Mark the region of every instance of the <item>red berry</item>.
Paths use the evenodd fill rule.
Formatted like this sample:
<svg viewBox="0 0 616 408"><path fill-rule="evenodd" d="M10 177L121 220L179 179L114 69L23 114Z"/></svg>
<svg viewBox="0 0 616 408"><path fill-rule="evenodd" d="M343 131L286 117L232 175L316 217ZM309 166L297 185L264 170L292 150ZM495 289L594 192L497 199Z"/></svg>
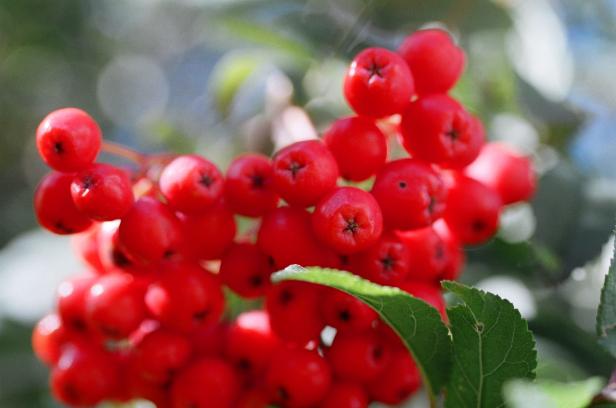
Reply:
<svg viewBox="0 0 616 408"><path fill-rule="evenodd" d="M256 245L247 243L237 243L230 247L225 253L221 260L220 273L221 281L236 293L245 298L253 298L262 296L270 285L270 276L272 272L272 266L267 255L260 251Z"/></svg>
<svg viewBox="0 0 616 408"><path fill-rule="evenodd" d="M469 139L467 143L458 145L457 150L449 161L440 163L443 167L456 169L460 169L472 163L479 155L485 142L486 136L485 129L480 119L471 115L469 117L470 122L469 135Z"/></svg>
<svg viewBox="0 0 616 408"><path fill-rule="evenodd" d="M387 404L396 405L402 402L418 390L421 384L420 374L408 350L401 348L394 352L390 359L388 364L379 376L375 377L367 386L368 392L370 396L373 400Z"/></svg>
<svg viewBox="0 0 616 408"><path fill-rule="evenodd" d="M92 285L96 282L97 278L95 275L80 275L72 278L61 283L57 290L58 297L57 302L58 313L61 318L63 323L66 327L79 332L84 332L87 330L86 315L86 299Z"/></svg>
<svg viewBox="0 0 616 408"><path fill-rule="evenodd" d="M358 252L372 246L379 238L383 229L383 221L380 207L371 194L355 187L340 187L323 197L316 207L312 217L312 226L318 238L326 245L340 253L347 254Z"/></svg>
<svg viewBox="0 0 616 408"><path fill-rule="evenodd" d="M158 328L149 332L140 338L133 345L132 355L133 363L139 375L151 382L159 384L167 384L172 378L173 374L187 363L191 352L191 343L185 336L172 332L163 328Z"/></svg>
<svg viewBox="0 0 616 408"><path fill-rule="evenodd" d="M411 265L410 264L411 257L408 249L398 237L394 234L389 233L382 236L380 240L373 246L353 257L352 262L355 270L357 274L373 282L378 283L383 285L396 286L404 281L409 274Z"/></svg>
<svg viewBox="0 0 616 408"><path fill-rule="evenodd" d="M277 152L273 160L273 177L275 189L285 201L291 205L307 207L313 205L323 196L335 187L338 176L338 168L334 157L323 143L319 140L308 140L294 143Z"/></svg>
<svg viewBox="0 0 616 408"><path fill-rule="evenodd" d="M457 280L462 271L465 260L465 255L462 247L458 239L451 231L443 219L439 219L433 224L434 229L445 244L446 260L441 279L448 280Z"/></svg>
<svg viewBox="0 0 616 408"><path fill-rule="evenodd" d="M119 237L121 245L128 256L138 261L159 261L165 258L171 258L179 252L182 242L182 230L181 223L172 211L164 204L151 197L141 197L132 207L122 220L119 229Z"/></svg>
<svg viewBox="0 0 616 408"><path fill-rule="evenodd" d="M108 164L96 163L78 173L73 180L71 186L71 195L76 208L90 218L99 221L107 221L120 218L126 214L131 207L134 201L131 182L127 173L123 170Z"/></svg>
<svg viewBox="0 0 616 408"><path fill-rule="evenodd" d="M326 291L321 302L320 309L326 324L335 328L340 332L346 332L357 333L370 329L377 318L376 312L359 300L341 291L331 289Z"/></svg>
<svg viewBox="0 0 616 408"><path fill-rule="evenodd" d="M198 215L179 215L183 227L185 250L189 256L199 260L207 260L220 259L224 253L226 249L230 247L236 234L236 223L232 212L227 209L221 202L211 207Z"/></svg>
<svg viewBox="0 0 616 408"><path fill-rule="evenodd" d="M291 281L287 281L271 287L266 296L265 307L270 317L271 324L274 332L282 338L303 345L311 341L318 340L321 332L325 325L319 312L319 307L321 300L321 292L319 287L307 283Z"/></svg>
<svg viewBox="0 0 616 408"><path fill-rule="evenodd" d="M100 224L96 223L90 228L82 233L72 235L71 240L71 245L73 250L80 259L84 263L100 273L104 273L105 269L99 255L99 242Z"/></svg>
<svg viewBox="0 0 616 408"><path fill-rule="evenodd" d="M468 176L495 190L500 196L504 205L530 200L536 188L536 180L532 163L528 157L523 156L517 152L511 147L502 143L489 143L484 146L478 158L471 165L466 168L465 173Z"/></svg>
<svg viewBox="0 0 616 408"><path fill-rule="evenodd" d="M268 393L273 402L285 408L300 408L318 406L326 395L331 385L331 371L327 363L318 353L301 349L288 349L282 348L274 355L265 380Z"/></svg>
<svg viewBox="0 0 616 408"><path fill-rule="evenodd" d="M160 278L148 288L145 299L146 304L151 314L165 326L185 332L191 331L201 326L216 324L221 317L224 307L224 296L219 282L214 276L196 265L188 264L170 264L165 267L161 273Z"/></svg>
<svg viewBox="0 0 616 408"><path fill-rule="evenodd" d="M425 228L408 231L398 231L397 235L407 248L409 256L409 263L410 267L408 277L409 279L414 280L437 281L442 275L447 263L447 249L445 243L431 226Z"/></svg>
<svg viewBox="0 0 616 408"><path fill-rule="evenodd" d="M203 325L198 327L191 332L189 337L191 342L194 356L201 357L216 355L221 355L224 351L226 340L226 335L228 328L227 322L219 322L211 325Z"/></svg>
<svg viewBox="0 0 616 408"><path fill-rule="evenodd" d="M125 249L121 247L119 232L120 220L101 223L98 235L98 252L101 263L105 271L114 270L118 270L129 273L138 274L149 273L152 269L146 268L146 264L142 261L140 262L133 258L129 257Z"/></svg>
<svg viewBox="0 0 616 408"><path fill-rule="evenodd" d="M362 181L372 176L384 166L387 156L387 139L372 119L359 116L337 119L323 136L323 141L330 150L335 158L341 175L345 179L353 181Z"/></svg>
<svg viewBox="0 0 616 408"><path fill-rule="evenodd" d="M429 225L444 213L447 191L446 186L440 174L429 164L412 159L401 159L390 162L378 173L371 191L381 208L385 224L388 228L405 230L424 227Z"/></svg>
<svg viewBox="0 0 616 408"><path fill-rule="evenodd" d="M502 202L496 191L475 180L460 174L453 174L451 181L444 218L449 228L459 239L461 243L470 245L483 243L493 236L497 232Z"/></svg>
<svg viewBox="0 0 616 408"><path fill-rule="evenodd" d="M136 279L129 274L114 273L102 276L92 285L86 298L87 319L90 326L108 338L119 339L126 338L131 332L137 329L146 316L146 310L144 302L145 289L145 282Z"/></svg>
<svg viewBox="0 0 616 408"><path fill-rule="evenodd" d="M335 374L340 378L351 381L363 383L371 380L380 375L388 363L390 356L389 350L384 339L380 338L374 331L369 331L364 333L356 334L338 333L326 355L327 360L331 363L332 368Z"/></svg>
<svg viewBox="0 0 616 408"><path fill-rule="evenodd" d="M442 94L432 94L420 98L409 105L408 109L404 112L400 126L404 146L413 157L446 166L454 166L468 160L469 151L478 148L477 137L479 130L475 121L464 109L461 104L449 96Z"/></svg>
<svg viewBox="0 0 616 408"><path fill-rule="evenodd" d="M330 250L323 247L321 243L316 240L311 224L311 215L306 210L295 207L279 207L266 214L262 219L258 234L257 242L260 249L267 255L272 258L276 267L280 269L292 264L299 264L303 266L325 265L330 266L337 262L337 255Z"/></svg>
<svg viewBox="0 0 616 408"><path fill-rule="evenodd" d="M200 213L217 202L222 195L224 182L222 174L213 163L197 155L184 155L176 158L164 168L159 181L160 190L167 199L171 207L178 211L193 214Z"/></svg>
<svg viewBox="0 0 616 408"><path fill-rule="evenodd" d="M279 197L274 189L273 174L273 167L269 158L260 154L252 153L242 155L234 159L227 171L224 186L224 194L226 203L234 212L245 216L254 217L261 216L268 211L277 207Z"/></svg>
<svg viewBox="0 0 616 408"><path fill-rule="evenodd" d="M117 379L118 375L117 367L109 356L95 348L71 345L65 348L59 361L52 371L50 380L52 393L61 402L71 406L93 406L104 400L112 397L118 387Z"/></svg>
<svg viewBox="0 0 616 408"><path fill-rule="evenodd" d="M265 390L258 388L252 388L242 394L236 404L234 408L267 408L272 406L269 403L269 399Z"/></svg>
<svg viewBox="0 0 616 408"><path fill-rule="evenodd" d="M37 187L34 198L34 208L39 224L50 231L59 234L71 234L84 231L92 225L92 221L84 214L79 211L72 200L70 188L73 177L71 174L67 174L55 172L51 172L45 176Z"/></svg>
<svg viewBox="0 0 616 408"><path fill-rule="evenodd" d="M58 361L61 355L62 348L66 343L70 336L61 319L57 314L49 314L42 318L36 325L32 334L32 347L34 352L38 359L49 365L55 365Z"/></svg>
<svg viewBox="0 0 616 408"><path fill-rule="evenodd" d="M345 382L338 382L333 385L322 404L322 408L367 408L369 401L366 393L361 386L353 383Z"/></svg>
<svg viewBox="0 0 616 408"><path fill-rule="evenodd" d="M452 40L446 31L439 29L428 29L418 31L407 37L401 45L398 51L408 65L412 73L418 94L439 93L445 93L454 86L464 69L465 58L464 53Z"/></svg>
<svg viewBox="0 0 616 408"><path fill-rule="evenodd" d="M234 371L231 365L220 358L212 357L208 358L204 358L195 362L178 374L172 385L171 390L172 408L184 408L188 407L201 408L231 408L239 390L238 380Z"/></svg>
<svg viewBox="0 0 616 408"><path fill-rule="evenodd" d="M268 314L264 311L258 310L241 313L228 328L225 346L225 354L234 365L240 373L255 379L261 376L268 366L271 358L275 351L280 345L280 341L270 326L270 320Z"/></svg>
<svg viewBox="0 0 616 408"><path fill-rule="evenodd" d="M102 135L98 125L86 112L75 108L64 108L52 112L45 117L38 127L36 134L36 142L38 150L45 163L57 171L66 172L78 171L84 169L94 161L101 147Z"/></svg>
<svg viewBox="0 0 616 408"><path fill-rule="evenodd" d="M434 282L418 281L408 281L399 287L403 290L414 296L423 300L438 310L442 317L446 320L446 305L439 284Z"/></svg>
<svg viewBox="0 0 616 408"><path fill-rule="evenodd" d="M403 59L395 53L382 48L368 48L359 53L352 62L346 74L344 82L344 94L349 104L357 114L365 116L382 117L402 112L410 101L415 92L413 78L407 65Z"/></svg>

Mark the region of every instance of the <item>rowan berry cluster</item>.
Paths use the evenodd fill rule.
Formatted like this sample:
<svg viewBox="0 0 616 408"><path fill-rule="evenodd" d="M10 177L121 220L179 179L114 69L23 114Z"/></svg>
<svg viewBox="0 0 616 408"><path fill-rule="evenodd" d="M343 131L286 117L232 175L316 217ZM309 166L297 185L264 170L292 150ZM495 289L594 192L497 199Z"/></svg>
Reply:
<svg viewBox="0 0 616 408"><path fill-rule="evenodd" d="M410 34L396 53L382 48L368 48L354 58L344 80L344 95L357 115L336 120L320 139L296 142L276 152L273 157L250 153L235 158L224 175L211 161L196 155L181 155L165 161L159 172L131 170L94 162L103 144L100 128L86 112L71 108L54 111L43 120L37 131L37 147L44 161L54 170L43 179L35 193L35 211L41 225L56 234L74 234L75 250L86 263L87 271L59 285L56 311L39 322L32 335L36 355L51 367L51 387L56 398L69 406L90 406L104 400L148 399L160 407L366 407L372 400L395 405L412 395L420 386L420 375L408 351L371 308L344 293L296 281L272 286L269 275L291 264L343 269L380 284L396 286L434 305L446 319L439 280L457 278L464 262L463 246L483 243L496 233L502 207L529 199L536 183L530 161L503 144L486 143L482 123L447 93L460 77L466 57L443 30L431 29ZM264 298L264 309L245 312L234 318L224 318L226 287L243 298ZM409 157L388 161L388 143L396 143L395 133ZM253 219L255 228L236 234L236 215Z"/></svg>

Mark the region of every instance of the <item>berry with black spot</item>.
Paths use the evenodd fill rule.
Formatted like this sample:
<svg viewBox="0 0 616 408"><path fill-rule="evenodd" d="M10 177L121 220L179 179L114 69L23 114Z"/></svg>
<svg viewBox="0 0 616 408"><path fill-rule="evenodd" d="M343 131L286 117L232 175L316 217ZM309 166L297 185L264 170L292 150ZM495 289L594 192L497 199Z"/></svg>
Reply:
<svg viewBox="0 0 616 408"><path fill-rule="evenodd" d="M34 197L34 208L37 219L41 226L54 233L62 235L78 233L87 230L92 224L92 220L75 206L71 196L71 184L74 176L66 173L50 172L42 179L37 188Z"/></svg>
<svg viewBox="0 0 616 408"><path fill-rule="evenodd" d="M73 172L82 170L93 163L100 150L102 142L102 134L98 125L90 115L80 109L72 108L63 108L52 112L45 117L38 127L36 133L36 143L38 151L45 163L55 170L63 172Z"/></svg>
<svg viewBox="0 0 616 408"><path fill-rule="evenodd" d="M361 383L365 383L381 375L390 360L390 350L385 340L377 335L377 331L368 331L361 333L337 333L335 338L331 346L326 352L326 358L330 363L333 371L337 377L349 381Z"/></svg>
<svg viewBox="0 0 616 408"><path fill-rule="evenodd" d="M210 161L197 155L183 155L176 158L166 166L160 176L159 183L160 190L167 200L170 206L176 210L189 214L197 214L206 210L217 202L222 197L224 181L223 176L217 167Z"/></svg>
<svg viewBox="0 0 616 408"><path fill-rule="evenodd" d="M134 201L131 181L126 171L108 164L96 163L76 174L71 184L71 195L74 203L78 210L92 219L98 221L108 221L118 219L125 215L131 207Z"/></svg>
<svg viewBox="0 0 616 408"><path fill-rule="evenodd" d="M393 351L388 363L379 376L377 376L367 384L367 390L369 395L372 400L391 405L397 405L411 396L421 387L421 380L420 373L407 349L401 348Z"/></svg>
<svg viewBox="0 0 616 408"><path fill-rule="evenodd" d="M224 185L224 196L228 207L238 214L251 217L256 217L261 216L270 210L276 208L279 201L279 197L274 188L273 173L273 166L271 160L267 157L263 155L255 153L249 153L238 156L234 159L227 170Z"/></svg>
<svg viewBox="0 0 616 408"><path fill-rule="evenodd" d="M340 332L359 333L370 329L377 318L376 312L359 300L343 292L332 289L327 289L324 293L320 308L323 317L326 324L337 329Z"/></svg>
<svg viewBox="0 0 616 408"><path fill-rule="evenodd" d="M390 229L399 229L404 230L421 228L429 225L444 214L447 191L445 182L436 168L430 164L414 159L400 159L389 162L377 175L371 192L381 208L385 225Z"/></svg>
<svg viewBox="0 0 616 408"><path fill-rule="evenodd" d="M312 226L317 237L325 244L339 253L348 254L359 252L373 245L380 237L383 230L383 217L378 203L371 194L355 187L340 187L323 197L317 205L312 216Z"/></svg>
<svg viewBox="0 0 616 408"><path fill-rule="evenodd" d="M328 363L316 351L310 351L299 348L282 348L278 349L272 359L271 364L265 377L265 386L271 401L275 404L284 408L306 408L316 406L324 399L330 388L332 381L332 374Z"/></svg>
<svg viewBox="0 0 616 408"><path fill-rule="evenodd" d="M410 264L411 257L408 249L400 239L394 233L387 233L382 236L378 242L366 250L355 255L352 259L354 270L357 274L373 282L384 285L392 286L396 286L401 283L408 277L411 265Z"/></svg>
<svg viewBox="0 0 616 408"><path fill-rule="evenodd" d="M380 118L403 112L415 93L413 77L407 64L397 53L381 48L368 48L359 53L353 60L345 76L344 83L344 95L349 104L358 115Z"/></svg>
<svg viewBox="0 0 616 408"><path fill-rule="evenodd" d="M220 277L223 283L236 293L245 298L255 298L264 295L270 284L270 276L274 269L270 263L269 257L262 252L255 244L245 243L235 243L226 251L221 260L220 273Z"/></svg>
<svg viewBox="0 0 616 408"><path fill-rule="evenodd" d="M308 140L294 143L278 151L273 158L273 177L275 189L285 201L291 205L305 207L314 205L323 196L335 188L338 175L338 169L335 158L321 140Z"/></svg>

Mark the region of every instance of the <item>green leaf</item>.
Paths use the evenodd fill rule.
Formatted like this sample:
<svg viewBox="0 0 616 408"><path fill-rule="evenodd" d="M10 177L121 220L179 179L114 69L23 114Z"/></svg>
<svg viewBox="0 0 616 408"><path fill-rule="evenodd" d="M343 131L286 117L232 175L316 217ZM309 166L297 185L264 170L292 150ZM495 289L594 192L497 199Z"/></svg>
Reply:
<svg viewBox="0 0 616 408"><path fill-rule="evenodd" d="M597 333L599 337L598 341L604 348L614 356L616 356L616 265L613 254L609 270L605 278L597 315Z"/></svg>
<svg viewBox="0 0 616 408"><path fill-rule="evenodd" d="M505 382L514 378L533 378L537 363L535 342L526 322L510 302L492 294L451 281L442 282L443 287L465 302L447 309L453 341L453 368L447 388L446 408L480 407L493 408L503 406L502 387Z"/></svg>
<svg viewBox="0 0 616 408"><path fill-rule="evenodd" d="M431 395L437 395L446 382L451 366L451 341L446 327L436 309L419 299L415 298L396 288L380 286L347 272L316 267L303 268L297 265L291 265L284 270L273 275L272 280L276 282L287 280L303 281L323 285L337 289L352 295L365 303L377 311L383 320L398 334L412 354L422 373L425 385Z"/></svg>
<svg viewBox="0 0 616 408"><path fill-rule="evenodd" d="M512 380L505 385L504 390L505 399L509 408L526 408L531 407L554 408L582 408L587 406L601 389L604 383L603 379L597 377L593 377L583 381L566 383L545 380L541 381L532 382L525 380Z"/></svg>

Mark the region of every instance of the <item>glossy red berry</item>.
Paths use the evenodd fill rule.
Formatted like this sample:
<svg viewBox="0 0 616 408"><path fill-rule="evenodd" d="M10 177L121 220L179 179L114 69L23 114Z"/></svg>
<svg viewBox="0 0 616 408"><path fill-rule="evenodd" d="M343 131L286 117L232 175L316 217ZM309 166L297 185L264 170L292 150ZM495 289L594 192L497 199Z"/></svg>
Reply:
<svg viewBox="0 0 616 408"><path fill-rule="evenodd" d="M114 273L102 276L92 285L86 298L86 307L87 319L90 327L98 331L106 337L114 339L124 339L139 326L146 316L146 310L144 300L146 283L129 274Z"/></svg>
<svg viewBox="0 0 616 408"><path fill-rule="evenodd" d="M308 140L294 143L277 152L273 160L273 177L275 189L285 201L291 205L307 207L315 204L322 197L335 187L338 176L338 170L335 158L320 140Z"/></svg>
<svg viewBox="0 0 616 408"><path fill-rule="evenodd" d="M388 364L379 376L375 377L367 386L368 393L373 400L387 404L394 405L398 404L405 400L419 389L421 384L421 379L420 374L408 350L401 348L393 352Z"/></svg>
<svg viewBox="0 0 616 408"><path fill-rule="evenodd" d="M379 337L375 331L368 331L367 332L356 334L338 333L335 338L331 346L327 351L326 356L332 367L333 372L340 378L345 380L362 383L369 381L380 375L388 363L390 357L390 353L385 340Z"/></svg>
<svg viewBox="0 0 616 408"><path fill-rule="evenodd" d="M291 264L299 264L303 266L311 266L318 265L329 266L338 261L336 254L322 245L315 237L311 223L311 214L303 209L295 207L279 207L266 214L262 219L258 234L257 244L264 253L269 256L277 269L281 269Z"/></svg>
<svg viewBox="0 0 616 408"><path fill-rule="evenodd" d="M341 176L347 180L356 181L362 181L371 177L384 166L387 156L387 141L385 136L372 119L360 116L337 119L323 136L323 141L335 157Z"/></svg>
<svg viewBox="0 0 616 408"><path fill-rule="evenodd" d="M104 273L105 269L99 255L99 242L100 224L96 223L90 228L82 233L72 235L71 240L71 245L74 252L80 259L84 263L99 273Z"/></svg>
<svg viewBox="0 0 616 408"><path fill-rule="evenodd" d="M367 394L360 385L348 382L338 382L333 384L329 392L322 403L322 408L367 408L369 402Z"/></svg>
<svg viewBox="0 0 616 408"><path fill-rule="evenodd" d="M35 326L32 335L32 347L34 352L38 359L48 365L55 365L58 361L61 355L62 348L66 343L70 336L68 331L57 314L49 314L42 318Z"/></svg>
<svg viewBox="0 0 616 408"><path fill-rule="evenodd" d="M326 324L337 329L340 332L358 333L370 329L377 318L376 312L359 300L341 291L331 289L325 291L320 305L320 309Z"/></svg>
<svg viewBox="0 0 616 408"><path fill-rule="evenodd" d="M454 174L451 179L444 218L448 226L462 244L472 245L483 243L493 236L497 232L502 204L501 200L496 191L475 180L460 174Z"/></svg>
<svg viewBox="0 0 616 408"><path fill-rule="evenodd" d="M139 274L150 273L152 270L151 266L146 266L146 263L130 257L125 249L121 245L119 233L120 220L101 223L99 232L97 237L98 243L98 256L105 271L111 271L115 270L135 274Z"/></svg>
<svg viewBox="0 0 616 408"><path fill-rule="evenodd" d="M238 379L231 365L222 359L215 357L204 358L195 362L178 374L171 387L171 392L172 408L231 408L239 390L239 384Z"/></svg>
<svg viewBox="0 0 616 408"><path fill-rule="evenodd" d="M446 31L439 29L428 29L415 32L406 38L401 45L398 51L408 65L412 73L418 94L439 93L445 93L454 86L463 71L465 62L464 52L452 40Z"/></svg>
<svg viewBox="0 0 616 408"><path fill-rule="evenodd" d="M383 285L396 286L404 281L409 276L411 265L410 266L411 256L408 249L396 235L391 233L387 233L375 244L366 250L354 256L351 261L357 274L373 282L378 283Z"/></svg>
<svg viewBox="0 0 616 408"><path fill-rule="evenodd" d="M280 341L276 334L272 331L268 314L262 310L255 310L242 313L235 320L228 328L225 346L225 354L234 365L240 374L247 376L254 381L264 373L269 364L270 360L276 349L280 347Z"/></svg>
<svg viewBox="0 0 616 408"><path fill-rule="evenodd" d="M434 229L430 226L425 228L407 231L398 231L396 235L403 243L407 247L407 251L409 255L409 267L408 279L414 280L437 281L442 275L447 262L447 248L444 242Z"/></svg>
<svg viewBox="0 0 616 408"><path fill-rule="evenodd" d="M465 261L465 253L458 239L451 231L443 219L438 219L433 225L434 229L445 244L446 260L441 279L446 280L457 280L461 274Z"/></svg>
<svg viewBox="0 0 616 408"><path fill-rule="evenodd" d="M38 221L41 226L54 233L59 234L71 234L81 232L86 230L92 225L92 221L84 214L79 211L72 200L70 188L73 177L71 174L67 174L55 172L51 172L44 177L37 188L34 197L34 208Z"/></svg>
<svg viewBox="0 0 616 408"><path fill-rule="evenodd" d="M57 171L66 172L78 171L84 169L94 161L101 147L102 133L96 122L84 111L74 108L64 108L52 112L44 118L38 127L36 134L36 142L38 150L45 163Z"/></svg>
<svg viewBox="0 0 616 408"><path fill-rule="evenodd" d="M118 219L125 215L131 207L134 201L132 189L132 184L126 171L110 165L100 163L96 163L78 173L73 180L71 186L71 195L77 209L93 220L106 221Z"/></svg>
<svg viewBox="0 0 616 408"><path fill-rule="evenodd" d="M248 243L237 243L232 246L226 251L221 260L220 273L220 277L223 283L236 293L245 298L254 298L264 295L270 284L270 276L273 271L273 266L270 262L269 257L262 252L256 245Z"/></svg>
<svg viewBox="0 0 616 408"><path fill-rule="evenodd" d="M166 166L161 174L159 182L160 189L173 209L190 214L200 213L217 202L222 195L224 182L222 174L213 163L197 155L184 155L178 157Z"/></svg>
<svg viewBox="0 0 616 408"><path fill-rule="evenodd" d="M179 215L183 227L184 241L184 249L186 254L191 257L198 260L207 260L220 259L224 253L226 249L230 247L236 234L236 223L233 213L228 209L221 202L212 206L203 212L197 215Z"/></svg>
<svg viewBox="0 0 616 408"><path fill-rule="evenodd" d="M286 340L297 343L302 346L311 341L318 340L321 332L325 324L319 312L319 307L321 300L321 292L319 287L306 283L301 282L287 281L271 287L266 296L265 307L269 315L272 328L277 335Z"/></svg>
<svg viewBox="0 0 616 408"><path fill-rule="evenodd" d="M415 92L413 77L406 63L398 54L382 48L368 48L359 53L352 62L346 74L344 82L344 94L349 104L358 115L369 116L380 118L402 112L410 101Z"/></svg>
<svg viewBox="0 0 616 408"><path fill-rule="evenodd" d="M181 368L188 362L191 351L191 343L186 337L163 328L157 328L150 331L140 338L133 345L131 355L135 369L137 370L138 374L150 382L158 384L166 384L170 382L175 372Z"/></svg>
<svg viewBox="0 0 616 408"><path fill-rule="evenodd" d="M406 230L424 227L429 225L444 213L447 191L446 186L441 176L434 167L426 163L412 159L401 159L390 162L378 173L371 191L381 208L385 224L388 228Z"/></svg>
<svg viewBox="0 0 616 408"><path fill-rule="evenodd" d="M536 188L536 177L534 172L532 163L528 157L523 156L513 148L503 143L489 143L484 146L479 156L471 165L466 168L465 173L468 176L495 190L499 195L505 205L529 200L532 196Z"/></svg>
<svg viewBox="0 0 616 408"><path fill-rule="evenodd" d="M456 152L448 161L439 163L443 167L454 169L461 169L473 162L478 157L486 139L486 132L483 124L480 119L474 116L470 115L469 132L469 138L466 144L458 144Z"/></svg>
<svg viewBox="0 0 616 408"><path fill-rule="evenodd" d="M219 321L224 308L224 296L220 284L216 278L208 272L198 266L190 264L171 264L165 266L158 280L149 286L145 297L145 301L150 313L166 327L186 332L191 331L201 326L213 325Z"/></svg>
<svg viewBox="0 0 616 408"><path fill-rule="evenodd" d="M406 282L400 286L401 289L418 298L422 299L432 306L437 309L443 318L446 319L446 307L440 286L436 281L415 281L411 280Z"/></svg>
<svg viewBox="0 0 616 408"><path fill-rule="evenodd" d="M182 230L181 223L169 207L153 198L149 197L141 197L132 207L122 220L119 229L120 244L128 256L138 261L145 262L153 262L174 257L180 252L182 243Z"/></svg>
<svg viewBox="0 0 616 408"><path fill-rule="evenodd" d="M228 207L238 214L251 217L261 216L268 211L276 208L279 198L274 188L273 175L273 168L271 160L264 155L253 153L244 154L235 158L228 168L224 185L224 196Z"/></svg>
<svg viewBox="0 0 616 408"><path fill-rule="evenodd" d="M404 146L413 157L446 166L462 162L466 159L470 150L477 148L477 128L473 118L468 114L459 102L444 94L433 94L422 97L410 104L406 111L404 112L400 126Z"/></svg>
<svg viewBox="0 0 616 408"><path fill-rule="evenodd" d="M371 194L355 187L340 187L323 197L318 203L312 216L312 226L317 237L326 245L340 253L347 254L358 252L371 246L379 239L383 229L383 222L381 210L377 202Z"/></svg>
<svg viewBox="0 0 616 408"><path fill-rule="evenodd" d="M70 406L93 406L104 400L113 396L117 388L118 371L113 359L103 352L95 348L71 345L64 349L58 363L52 370L50 380L52 393L58 400Z"/></svg>
<svg viewBox="0 0 616 408"><path fill-rule="evenodd" d="M57 293L57 305L58 313L61 318L64 325L72 330L79 332L85 332L87 329L86 306L86 299L92 285L96 282L97 278L95 275L89 275L85 274L73 277L63 282L58 286Z"/></svg>
<svg viewBox="0 0 616 408"><path fill-rule="evenodd" d="M316 406L323 400L329 390L332 381L331 370L327 363L318 353L298 348L296 349L280 348L274 356L265 379L266 388L271 399L275 404L287 408L300 408Z"/></svg>

